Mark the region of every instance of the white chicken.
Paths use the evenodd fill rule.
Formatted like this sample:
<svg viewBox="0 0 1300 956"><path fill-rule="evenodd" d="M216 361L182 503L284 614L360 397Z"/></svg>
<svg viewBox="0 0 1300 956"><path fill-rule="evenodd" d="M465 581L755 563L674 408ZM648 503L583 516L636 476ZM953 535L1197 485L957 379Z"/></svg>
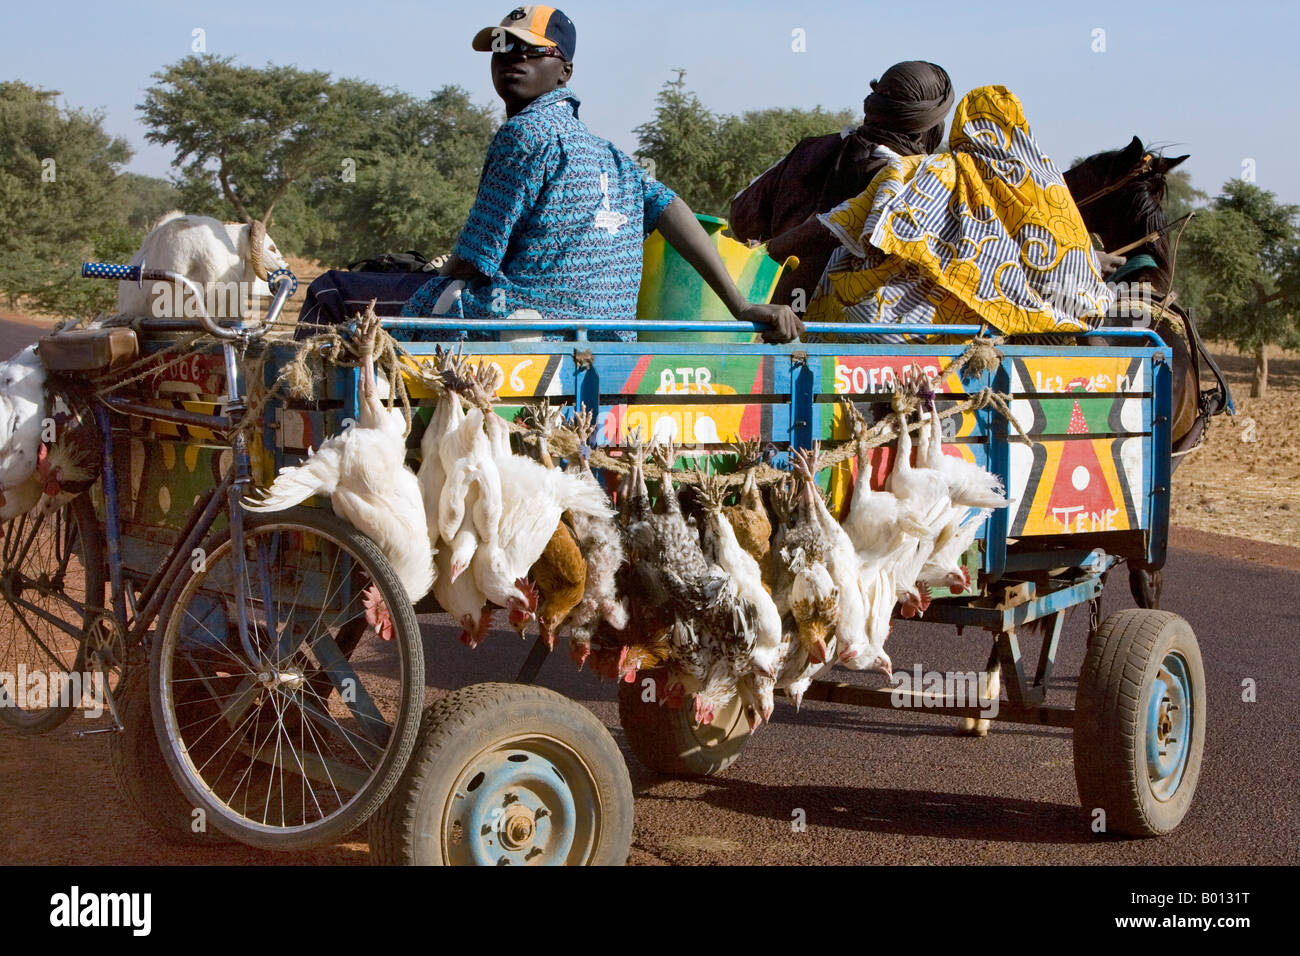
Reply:
<svg viewBox="0 0 1300 956"><path fill-rule="evenodd" d="M480 373L463 386L474 407L466 415L466 427L477 409L487 436L488 452L499 474L501 497L499 519L474 550L471 565L476 582L488 600L509 610L511 624L521 631L536 615L539 595L527 575L546 548L566 510L576 519L582 516L610 522L614 513L606 495L596 484L576 475L544 466L535 460L511 453L504 423L492 410L491 399L497 383L481 365ZM450 479L443 493L444 505L450 490ZM477 442L471 446L480 454Z"/></svg>
<svg viewBox="0 0 1300 956"><path fill-rule="evenodd" d="M35 505L39 494L34 499L30 493L30 482L38 467L38 457L42 443L42 425L45 412L44 387L46 374L36 352L36 345L31 345L0 365L0 512L9 517L23 512L19 508L25 503L28 508Z"/></svg>
<svg viewBox="0 0 1300 956"><path fill-rule="evenodd" d="M902 600L904 616L912 616L928 607L929 597L925 588L917 583L923 567L933 552L936 539L950 519L952 506L947 483L942 474L931 468L915 467L912 462L912 442L906 415L899 414L898 419L898 437L894 466L887 481L887 487L916 518L917 526L926 532L925 537L918 537L913 545L903 547L895 567L896 591Z"/></svg>
<svg viewBox="0 0 1300 956"><path fill-rule="evenodd" d="M922 439L917 448L917 463L939 472L947 482L952 503L945 523L935 540L934 548L918 575L919 582L929 589L946 588L959 592L970 586L969 573L962 560L974 540L980 527L992 508L1005 507L1009 502L1001 495L1001 482L984 468L960 458L944 455L941 424L937 412L932 405L927 423L923 422Z"/></svg>
<svg viewBox="0 0 1300 956"><path fill-rule="evenodd" d="M493 613L472 575L462 573L468 565L478 541L471 522L464 523L454 539L441 547L438 514L446 477L440 450L450 434L460 427L465 418L460 398L439 384L443 374L454 375L456 360L448 356L439 356L438 376L434 379L438 400L429 423L421 439L421 464L418 473L430 542L435 549L435 574L433 590L440 607L462 626L460 640L473 647L482 641L490 627Z"/></svg>
<svg viewBox="0 0 1300 956"><path fill-rule="evenodd" d="M749 654L749 666L738 678L738 687L744 690L743 696L750 697L760 723L770 719L774 705L772 694L779 661L782 632L780 611L764 585L758 561L742 548L724 509L726 489L722 483L701 473L699 489L705 512L703 542L705 556L730 577L736 588L737 599L744 608L744 617L753 631L753 647Z"/></svg>
<svg viewBox="0 0 1300 956"><path fill-rule="evenodd" d="M316 494L329 495L334 512L372 539L391 564L412 604L429 591L434 577L433 550L428 535L410 533L426 524L418 477L405 465L405 435L401 420L392 415L380 399L374 371L374 345L381 323L371 307L356 322L361 367L358 423L329 438L300 465L283 468L259 499L246 499L244 507L253 512L273 512L291 507ZM373 584L363 596L369 621L383 637L391 637L392 621Z"/></svg>
<svg viewBox="0 0 1300 956"><path fill-rule="evenodd" d="M893 666L883 648L890 630L893 609L897 601L896 572L900 562L916 553L919 541L934 536L931 531L919 523L912 511L895 495L888 491L874 491L870 484L870 462L863 437L866 423L851 400L845 399L843 403L853 429L853 436L856 443L857 471L848 513L842 524L853 543L860 563L859 584L867 614L867 642L871 653L862 655L862 666L891 671ZM845 663L856 667L855 658Z"/></svg>
<svg viewBox="0 0 1300 956"><path fill-rule="evenodd" d="M1004 507L1010 503L1004 495L1001 480L982 467L961 457L946 455L943 451L943 438L940 417L936 407L931 403L927 425L923 425L923 437L917 448L917 464L939 471L947 483L952 503L957 506L991 509Z"/></svg>

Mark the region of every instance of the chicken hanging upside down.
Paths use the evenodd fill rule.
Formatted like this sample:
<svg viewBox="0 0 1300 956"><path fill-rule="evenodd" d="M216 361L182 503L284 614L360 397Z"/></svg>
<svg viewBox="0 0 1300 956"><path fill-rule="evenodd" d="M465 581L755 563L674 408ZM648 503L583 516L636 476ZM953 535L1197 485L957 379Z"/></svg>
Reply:
<svg viewBox="0 0 1300 956"><path fill-rule="evenodd" d="M626 558L620 529L613 521L591 516L568 513L574 539L586 562L586 577L581 600L568 616L570 657L581 667L591 652L592 640L602 624L615 631L621 631L628 626L628 612L625 601L618 596L617 575ZM578 451L568 470L599 489L599 484L589 465L590 438L594 431L594 424L590 412L585 409L574 414L568 429L578 441Z"/></svg>
<svg viewBox="0 0 1300 956"><path fill-rule="evenodd" d="M553 468L511 451L505 422L496 414L492 404L500 380L497 368L483 362L473 374L458 377L449 387L462 393L472 406L462 427L478 428L486 433L487 443L466 444L481 468L491 467L499 478L500 504L495 520L483 527L469 561L475 583L487 600L508 610L510 624L521 634L535 618L549 644L583 594L586 577L585 559L563 517L567 513L573 522L584 520L611 522L614 513L606 495L594 481ZM453 493L452 475L458 465L442 456L450 478L442 493L442 520L466 506L449 498ZM449 522L441 520L441 529L445 538Z"/></svg>
<svg viewBox="0 0 1300 956"><path fill-rule="evenodd" d="M334 512L373 540L394 569L412 604L428 592L434 581L434 554L428 535L411 531L425 527L425 514L418 478L406 465L405 424L382 403L375 376L375 346L381 325L372 303L357 320L356 344L360 365L359 412L356 424L329 438L301 464L284 468L258 499L245 499L244 507L251 512L272 512L287 509L318 493L329 496ZM387 606L373 583L361 593L367 621L384 640L393 638L393 624Z"/></svg>

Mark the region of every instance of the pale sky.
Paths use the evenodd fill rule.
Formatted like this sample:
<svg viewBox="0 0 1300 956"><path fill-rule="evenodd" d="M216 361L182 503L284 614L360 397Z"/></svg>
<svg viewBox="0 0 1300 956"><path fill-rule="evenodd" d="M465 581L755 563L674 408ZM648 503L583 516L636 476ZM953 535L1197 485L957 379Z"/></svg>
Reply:
<svg viewBox="0 0 1300 956"><path fill-rule="evenodd" d="M1002 84L1020 96L1040 144L1062 167L1076 156L1123 146L1134 133L1174 154L1191 153L1186 168L1197 186L1213 194L1251 160L1257 183L1287 201L1300 202L1300 109L1299 4L1278 0L1238 2L1052 2L901 0L888 4L831 0L662 0L628 3L570 0L562 6L579 31L573 87L583 101L581 115L590 128L631 153L637 144L632 130L651 116L656 92L678 66L687 69L687 84L712 111L732 113L768 107L847 108L857 112L870 80L899 59L928 59L948 69L958 96L977 85ZM146 144L136 108L154 72L191 53L194 29L203 29L208 53L231 55L244 65L286 64L360 78L422 96L446 84L461 84L481 104L498 104L488 78L488 56L469 49L475 30L497 22L512 9L506 2L244 2L139 2L7 4L0 46L0 77L63 91L65 105L105 111L107 129L126 138L136 151L130 170L166 177L171 152ZM795 30L802 30L807 52L793 52Z"/></svg>

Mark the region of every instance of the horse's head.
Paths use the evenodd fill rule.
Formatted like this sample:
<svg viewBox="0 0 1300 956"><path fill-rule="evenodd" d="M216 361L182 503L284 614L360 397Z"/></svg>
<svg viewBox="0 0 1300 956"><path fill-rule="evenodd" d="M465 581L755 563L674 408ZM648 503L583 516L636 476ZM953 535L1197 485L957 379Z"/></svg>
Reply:
<svg viewBox="0 0 1300 956"><path fill-rule="evenodd" d="M1064 179L1081 213L1088 231L1099 234L1106 250L1117 249L1165 226L1166 222L1161 206L1165 196L1167 173L1187 159L1187 155L1168 158L1145 148L1141 140L1136 136L1122 149L1096 153L1064 172ZM1168 252L1166 238L1162 236L1147 246L1133 252L1150 252L1159 264L1161 271L1167 270Z"/></svg>

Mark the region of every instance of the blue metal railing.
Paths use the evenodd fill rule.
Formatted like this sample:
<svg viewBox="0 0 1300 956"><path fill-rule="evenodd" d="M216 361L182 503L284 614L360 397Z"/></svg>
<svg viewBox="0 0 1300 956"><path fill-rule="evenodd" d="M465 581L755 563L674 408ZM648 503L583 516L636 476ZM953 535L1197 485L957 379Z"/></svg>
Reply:
<svg viewBox="0 0 1300 956"><path fill-rule="evenodd" d="M579 341L585 341L587 333L592 331L711 332L766 331L768 327L753 323L730 321L709 322L686 320L647 319L627 321L593 320L581 323L541 318L505 321L438 317L385 319L382 326L391 331L473 331L490 332L513 331L574 332ZM885 324L811 322L805 324L805 330L812 334L937 335L973 336L990 334L990 328L980 325ZM1159 348L1164 343L1152 329L1103 327L1102 329L1060 334L1094 335L1103 334L1110 338L1144 340Z"/></svg>

